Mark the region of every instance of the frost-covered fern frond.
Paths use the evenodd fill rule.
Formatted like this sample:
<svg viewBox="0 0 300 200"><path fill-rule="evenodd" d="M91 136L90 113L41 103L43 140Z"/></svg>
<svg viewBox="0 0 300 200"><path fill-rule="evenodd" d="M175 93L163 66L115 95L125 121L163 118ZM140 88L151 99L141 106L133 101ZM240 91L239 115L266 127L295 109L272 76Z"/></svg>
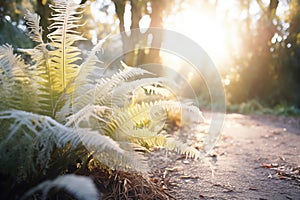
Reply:
<svg viewBox="0 0 300 200"><path fill-rule="evenodd" d="M170 100L166 101L162 101L154 102L161 106L165 109L170 113L174 115L175 114L179 116L183 122L187 124L190 123L200 123L205 122L205 119L201 112L199 108L195 106L190 103L182 103L179 101Z"/></svg>
<svg viewBox="0 0 300 200"><path fill-rule="evenodd" d="M135 104L128 107L118 108L114 108L111 115L106 118L110 120L97 126L99 127L101 131L115 140L121 142L128 142L139 145L135 147L144 147L148 148L153 147L159 147L164 148L184 154L192 158L199 158L200 154L199 151L166 135L160 134L165 126L168 111L169 112L177 112L177 115L182 115L183 112L187 112L194 118L199 120L192 120L193 123L198 123L203 119L200 111L197 107L187 104L182 104L178 102L170 100L170 101L143 102L140 104Z"/></svg>
<svg viewBox="0 0 300 200"><path fill-rule="evenodd" d="M87 59L86 57L84 61L80 66L80 70L78 74L75 78L74 80L75 88L76 88L74 92L76 93L75 96L80 96L80 95L85 93L87 90L91 88L91 85L95 84L95 80L99 78L100 75L100 78L102 73L103 75L103 69L98 66L97 67L97 63L103 63L98 59L97 54L98 52L102 51L102 46L105 40L106 39L103 39L98 42L88 54Z"/></svg>
<svg viewBox="0 0 300 200"><path fill-rule="evenodd" d="M42 37L42 28L39 24L40 20L41 19L39 15L35 13L31 13L28 9L24 17L26 21L26 23L29 29L29 37L34 41L40 44L44 43Z"/></svg>
<svg viewBox="0 0 300 200"><path fill-rule="evenodd" d="M110 78L103 78L97 81L97 83L96 87L94 91L95 97L94 95L95 103L103 105L111 105L111 100L113 95L115 95L114 90L117 87L124 84L127 79L133 78L135 79L145 74L151 74L151 73L145 70L140 68L136 68L128 67L118 73L116 73Z"/></svg>
<svg viewBox="0 0 300 200"><path fill-rule="evenodd" d="M51 74L53 77L53 83L55 91L63 92L66 88L69 83L76 77L79 70L79 66L75 62L81 59L79 55L82 54L81 53L78 47L73 44L77 41L85 40L75 29L80 26L79 22L83 8L83 6L76 3L72 0L69 1L65 0L56 0L53 5L50 5L50 7L54 12L50 19L54 22L48 27L52 32L47 37L51 40L50 45L56 49L52 51L49 51L50 59L51 60L50 65ZM69 88L70 93L73 88Z"/></svg>
<svg viewBox="0 0 300 200"><path fill-rule="evenodd" d="M99 127L101 131L107 135L118 141L130 141L130 138L141 137L141 138L146 137L150 137L157 134L158 131L163 128L164 123L165 118L166 120L166 115L163 111L159 113L158 117L154 117L156 110L151 110L151 105L147 104L137 105L127 108L127 107L119 109L117 108L113 109L111 115L106 118L110 120L100 126Z"/></svg>
<svg viewBox="0 0 300 200"><path fill-rule="evenodd" d="M195 106L187 104L183 104L176 101L171 100L167 101L143 102L139 104L135 104L119 109L115 108L111 117L111 122L104 125L104 131L109 135L114 138L122 138L121 136L125 134L130 137L133 136L130 134L137 134L133 129L143 128L147 128L150 132L154 131L158 133L163 127L164 127L168 112L174 114L174 113L188 122L193 123L198 123L203 122L204 119L202 115L200 110ZM185 120L185 116L189 116L189 118ZM145 137L144 135L140 137Z"/></svg>
<svg viewBox="0 0 300 200"><path fill-rule="evenodd" d="M106 39L105 37L104 39L100 40L92 49L89 53L88 51L88 55L84 60L84 61L80 66L80 71L78 75L75 79L75 83L79 86L86 85L86 83L95 83L93 82L97 79L99 79L99 75L103 74L103 70L105 69L100 68L95 64L100 63L102 63L99 59L97 55L97 53L102 52L103 49L102 48L103 43L107 40Z"/></svg>
<svg viewBox="0 0 300 200"><path fill-rule="evenodd" d="M26 192L21 199L21 200L25 200L27 199L38 192L42 192L42 196L41 198L42 200L46 200L47 196L51 189L60 189L64 190L70 194L77 199L84 200L99 200L99 196L98 191L96 187L91 178L86 177L84 176L80 176L72 174L68 174L66 175L57 177L56 179L52 180L47 180L43 182Z"/></svg>
<svg viewBox="0 0 300 200"><path fill-rule="evenodd" d="M180 141L170 137L169 137L167 138L166 139L166 143L164 147L165 148L169 150L174 151L180 154L185 154L187 158L191 158L198 159L202 157L200 156L204 156L198 150L193 147L192 147L189 145Z"/></svg>
<svg viewBox="0 0 300 200"><path fill-rule="evenodd" d="M113 168L123 168L137 165L141 161L142 163L142 157L138 155L131 158L128 156L133 154L120 148L118 144L110 138L99 133L99 132L81 128L69 128L61 124L49 117L18 110L0 111L0 126L2 133L0 136L1 141L0 146L1 162L0 171L6 174L18 175L24 178L29 174L34 172L46 170L50 161L51 155L53 151L53 147L60 148L64 148L67 144L71 145L71 150L81 145L84 149L85 148L90 152L94 152L94 156L98 158L100 162L104 163ZM133 162L131 166L130 160Z"/></svg>
<svg viewBox="0 0 300 200"><path fill-rule="evenodd" d="M23 61L20 56L14 55L12 46L10 45L3 45L1 46L0 47L0 53L1 77L3 81L8 81L12 82L21 81L27 81L28 79L26 71L27 66Z"/></svg>
<svg viewBox="0 0 300 200"><path fill-rule="evenodd" d="M32 78L36 81L37 89L36 91L40 106L40 109L38 113L48 115L54 117L55 113L55 108L56 102L59 97L59 93L54 88L54 80L52 71L51 66L51 61L48 48L49 44L43 42L42 35L42 28L39 23L40 23L40 16L35 13L31 13L28 9L25 17L26 23L28 27L29 31L29 37L38 44L32 49L18 49L18 51L25 53L31 56L31 59L34 61L30 71L31 78Z"/></svg>
<svg viewBox="0 0 300 200"><path fill-rule="evenodd" d="M128 82L124 82L123 84L118 86L114 88L112 92L112 97L111 95L110 100L112 104L113 105L121 107L125 105L129 100L130 102L129 98L131 98L131 101L142 101L139 99L144 99L143 103L148 101L153 100L153 96L151 94L158 94L162 95L164 94L161 89L163 87L171 93L173 91L169 88L173 88L173 90L176 90L176 87L174 83L168 79L163 77L159 77L157 78L144 78ZM157 96L155 96L161 99L162 99L167 96ZM152 86L151 91L147 90L148 86ZM165 94L167 93L164 90ZM151 92L149 95L148 92ZM169 97L171 98L171 96L168 96Z"/></svg>
<svg viewBox="0 0 300 200"><path fill-rule="evenodd" d="M110 110L110 108L105 106L101 106L88 104L89 105L87 105L79 111L72 115L67 118L67 122L65 125L69 127L72 125L73 126L78 127L82 127L81 121L82 122L87 122L87 127L92 127L90 118L92 117L97 120L100 121L106 122L104 118L100 118L104 116L104 112L107 110Z"/></svg>
<svg viewBox="0 0 300 200"><path fill-rule="evenodd" d="M42 39L42 30L39 24L40 18L38 15L27 11L25 17L29 30L29 37L39 44L33 49L19 49L19 51L30 55L35 62L33 66L31 66L31 76L35 78L38 85L37 95L38 95L41 108L39 113L48 115L55 117L56 113L64 104L66 100L62 96L63 92L71 93L74 88L71 83L78 74L79 68L77 61L81 59L80 55L80 51L78 47L74 45L75 42L81 40L86 40L75 30L79 25L79 20L84 6L79 5L72 0L69 1L65 0L55 0L53 5L49 6L53 11L51 20L54 22L48 27L51 32L48 36L50 43L45 43Z"/></svg>
<svg viewBox="0 0 300 200"><path fill-rule="evenodd" d="M80 66L80 70L78 74L75 78L73 82L72 87L74 87L74 91L71 93L64 93L62 97L66 102L63 107L59 110L57 114L57 118L64 119L69 116L83 108L87 103L91 103L92 95L93 97L93 92L86 92L91 90L95 84L95 80L99 78L103 72L103 68L98 67L96 63L103 63L97 58L97 53L102 51L102 45L106 39L102 39L104 40L99 41L88 54L87 58L85 58L83 63ZM59 120L62 121L64 120Z"/></svg>
<svg viewBox="0 0 300 200"><path fill-rule="evenodd" d="M130 67L124 69L110 77L103 77L103 74L98 75L102 78L97 79L95 84L90 85L86 85L85 91L83 91L74 97L72 104L73 113L74 113L81 109L86 105L90 103L92 103L98 105L111 106L111 101L110 101L113 94L113 89L117 86L122 84L127 80L131 78L136 78L143 75L147 74L151 74L151 73L147 71L140 68L134 68Z"/></svg>
<svg viewBox="0 0 300 200"><path fill-rule="evenodd" d="M2 45L0 48L0 102L1 102L0 106L0 110L13 109L19 109L28 110L29 108L34 111L38 108L38 104L36 100L34 91L36 89L33 81L30 77L28 71L28 67L21 58L13 53L13 48L9 45Z"/></svg>
<svg viewBox="0 0 300 200"><path fill-rule="evenodd" d="M200 152L196 149L192 147L187 144L173 138L169 136L160 134L153 137L145 138L141 139L135 138L134 142L142 145L148 147L157 147L164 148L171 151L177 152L177 153L186 155L187 158L191 158L198 159L202 156Z"/></svg>

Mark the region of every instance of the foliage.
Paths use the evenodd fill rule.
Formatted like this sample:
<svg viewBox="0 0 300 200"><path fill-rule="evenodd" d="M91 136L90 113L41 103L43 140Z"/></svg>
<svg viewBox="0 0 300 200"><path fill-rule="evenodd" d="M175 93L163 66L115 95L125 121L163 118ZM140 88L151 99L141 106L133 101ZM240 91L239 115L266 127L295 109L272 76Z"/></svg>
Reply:
<svg viewBox="0 0 300 200"><path fill-rule="evenodd" d="M300 116L300 109L294 106L290 106L282 103L283 104L279 104L274 107L269 107L260 103L258 100L249 100L251 101L244 102L240 104L236 104L230 105L227 106L228 112L236 112L246 114L270 114L275 115L294 116Z"/></svg>
<svg viewBox="0 0 300 200"><path fill-rule="evenodd" d="M110 170L129 170L141 172L148 171L143 153L148 152L151 147L160 147L181 153L193 158L199 158L200 152L173 138L164 131L166 120L170 113L180 114L184 112L191 113L194 117L191 123L199 123L203 118L198 108L190 104L176 101L173 92L166 92L175 85L163 77L156 77L146 70L124 66L124 69L109 76L105 76L105 70L97 66L98 61L97 52L101 50L102 40L93 48L83 62L81 62L81 51L76 47L75 42L85 39L75 30L80 26L79 20L84 8L73 1L57 1L49 7L54 11L51 18L53 22L49 27L51 32L47 36L51 42L44 42L41 28L39 24L40 19L38 15L27 11L25 18L30 31L29 36L37 45L32 49L16 49L30 56L32 62L26 63L20 56L13 54L13 48L9 45L1 45L0 50L0 95L1 100L0 113L1 129L0 142L1 163L0 174L8 179L11 184L7 185L5 191L9 193L12 188L21 183L36 184L48 176L54 177L67 172L70 165L75 165L79 169L88 167L90 159L95 159ZM84 188L74 191L75 185L66 185L65 181L71 179L79 179L72 176L64 176L51 181L47 181L26 193L31 194L45 186L43 198L52 186L60 186L77 196L85 193ZM145 75L153 77L142 77Z"/></svg>
<svg viewBox="0 0 300 200"><path fill-rule="evenodd" d="M50 181L48 180L41 183L37 186L29 190L22 198L23 200L29 197L39 191L42 191L42 195L41 199L46 200L47 196L51 189L55 188L64 189L78 199L85 200L96 200L99 198L97 190L93 182L89 178L70 174L68 175L60 176L55 179Z"/></svg>
<svg viewBox="0 0 300 200"><path fill-rule="evenodd" d="M300 87L299 78L299 49L300 49L298 37L300 32L299 25L299 1L295 0L289 1L283 1L273 0L266 4L261 1L248 0L240 3L241 13L247 14L246 17L232 20L231 22L235 22L235 26L240 27L237 31L240 37L238 48L232 50L232 64L231 68L233 72L228 76L231 76L231 82L226 91L229 100L232 104L236 104L249 101L253 98L270 107L274 107L284 102L285 104L294 105L299 107L300 103L300 96L298 92ZM283 14L279 14L279 3L288 7L288 10ZM258 13L250 14L250 7L255 5L259 6Z"/></svg>

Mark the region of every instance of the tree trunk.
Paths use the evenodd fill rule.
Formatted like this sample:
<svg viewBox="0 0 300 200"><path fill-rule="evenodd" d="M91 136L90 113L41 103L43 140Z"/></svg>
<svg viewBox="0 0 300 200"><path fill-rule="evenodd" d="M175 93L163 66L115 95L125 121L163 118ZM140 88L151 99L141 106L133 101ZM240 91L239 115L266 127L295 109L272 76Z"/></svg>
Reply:
<svg viewBox="0 0 300 200"><path fill-rule="evenodd" d="M51 11L49 7L49 1L47 1L43 6L43 1L41 0L37 0L37 9L36 11L40 16L41 17L40 24L42 26L43 32L43 40L46 41L47 41L47 36L49 32L48 27L50 24L50 20L49 20L51 13Z"/></svg>
<svg viewBox="0 0 300 200"><path fill-rule="evenodd" d="M122 0L113 0L116 10L117 15L120 21L119 25L123 47L124 57L124 61L127 65L132 66L136 66L149 63L160 63L159 49L161 45L162 41L162 36L158 37L156 34L152 41L151 47L158 47L156 48L150 48L147 54L143 47L145 47L148 39L148 35L151 34L151 29L145 33L141 33L136 31L132 31L128 36L125 32L124 21L124 15L125 11L126 1ZM146 6L146 1L140 1L130 0L131 8L131 24L130 29L132 30L140 28L139 23L142 18L147 5ZM151 0L152 13L150 15L151 20L150 27L162 28L163 20L162 22L164 4L159 0ZM129 50L134 50L130 52Z"/></svg>

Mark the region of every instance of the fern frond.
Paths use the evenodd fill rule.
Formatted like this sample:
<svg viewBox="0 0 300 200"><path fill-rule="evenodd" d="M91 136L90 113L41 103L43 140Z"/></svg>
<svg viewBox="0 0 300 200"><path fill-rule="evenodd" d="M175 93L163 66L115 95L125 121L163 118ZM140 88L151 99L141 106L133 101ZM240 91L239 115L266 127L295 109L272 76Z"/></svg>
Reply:
<svg viewBox="0 0 300 200"><path fill-rule="evenodd" d="M14 54L13 49L10 45L2 45L0 48L0 99L1 103L0 106L0 110L11 109L19 109L28 110L30 109L34 111L38 109L38 103L35 97L35 92L36 88L35 87L34 80L30 79L30 76L28 70L29 66L25 64L21 57Z"/></svg>
<svg viewBox="0 0 300 200"><path fill-rule="evenodd" d="M95 80L99 78L103 72L103 69L98 67L96 64L102 62L97 58L97 53L102 50L102 45L106 39L103 39L98 42L88 54L87 58L85 58L84 62L80 66L80 70L77 76L74 78L73 83L74 90L73 93L64 93L63 98L67 99L65 104L57 114L57 118L58 118L62 121L68 116L69 116L83 108L88 103L90 103L93 97L93 93L86 93L94 88Z"/></svg>
<svg viewBox="0 0 300 200"><path fill-rule="evenodd" d="M154 103L161 106L169 112L174 113L180 116L183 121L188 123L188 121L189 121L193 123L198 123L205 122L205 119L201 112L199 108L195 106L190 103L182 103L178 101L170 100L166 101L159 101Z"/></svg>
<svg viewBox="0 0 300 200"><path fill-rule="evenodd" d="M143 102L140 104L135 104L129 107L126 107L119 110L116 109L112 117L111 123L107 124L107 129L108 127L109 132L115 132L115 134L119 134L118 130L121 130L121 132L129 132L134 127L138 127L142 125L142 127L147 127L151 131L158 131L162 129L164 125L166 118L166 114L170 112L175 113L180 116L184 118L184 116L188 115L191 122L195 123L199 123L205 120L200 110L195 106L189 104L185 104L172 100L167 101ZM187 120L186 118L182 120Z"/></svg>
<svg viewBox="0 0 300 200"><path fill-rule="evenodd" d="M42 192L42 196L41 198L42 200L46 200L47 199L47 195L50 191L51 189L55 188L62 189L68 192L76 198L82 200L95 200L99 199L98 191L95 185L91 179L91 178L86 177L84 176L80 176L72 174L68 174L66 175L57 177L56 179L52 180L47 180L43 182L26 192L20 200L24 200L28 198L36 193L40 191Z"/></svg>
<svg viewBox="0 0 300 200"><path fill-rule="evenodd" d="M70 152L77 147L81 147L88 150L89 152L93 152L93 156L99 160L102 163L114 169L130 169L143 171L147 170L146 164L143 156L131 149L122 149L117 142L116 142L109 137L102 135L97 131L93 131L89 129L76 127L76 128L67 127L61 124L49 117L18 110L0 111L0 127L3 133L0 136L1 141L0 146L1 162L0 171L25 178L30 174L35 173L38 171L45 171L49 165L54 148L63 148L70 144L71 147ZM138 168L139 164L142 168Z"/></svg>
<svg viewBox="0 0 300 200"><path fill-rule="evenodd" d="M128 102L130 97L135 101L140 98L147 98L147 96L151 98L151 95L146 94L147 91L143 91L144 87L153 86L152 89L152 93L156 92L154 93L164 94L159 91L161 91L159 87L164 86L168 87L169 88L173 88L174 91L176 87L173 82L172 83L169 79L162 77L158 77L160 78L145 78L128 82L123 83L123 84L118 86L113 89L111 99L109 100L113 103L111 104L122 107L123 106ZM131 95L129 94L132 93Z"/></svg>
<svg viewBox="0 0 300 200"><path fill-rule="evenodd" d="M29 74L32 79L35 83L36 87L36 95L38 99L40 106L38 113L54 117L55 113L55 105L58 98L60 94L54 90L53 83L53 78L51 74L49 53L46 47L47 44L42 43L38 45L33 49L18 49L18 51L30 55L34 63L30 68Z"/></svg>
<svg viewBox="0 0 300 200"><path fill-rule="evenodd" d="M74 82L76 85L76 89L74 92L78 93L78 96L86 92L86 87L90 85L95 83L95 80L99 78L103 72L103 69L98 67L96 64L99 63L103 63L98 59L97 54L100 51L102 51L102 46L105 41L104 39L98 42L88 54L87 59L86 57L84 61L80 66L80 70L77 76L75 77Z"/></svg>
<svg viewBox="0 0 300 200"><path fill-rule="evenodd" d="M26 13L24 17L26 21L26 23L29 29L29 37L34 41L38 43L43 43L42 34L42 26L41 28L39 24L40 20L40 16L38 14L34 13L32 13L28 10L26 10Z"/></svg>
<svg viewBox="0 0 300 200"><path fill-rule="evenodd" d="M134 104L129 107L125 107L120 109L115 108L112 115L110 119L110 123L104 124L103 130L106 134L118 140L130 137L137 137L137 133L134 129L144 128L148 128L148 134L152 135L152 131L159 132L164 126L165 121L167 117L166 115L169 111L175 113L180 116L184 112L188 112L192 117L193 122L201 122L203 116L198 108L194 106L187 104L181 104L180 102L169 100L171 101L142 102L141 104ZM145 138L145 134L140 136ZM131 135L134 133L136 135ZM139 132L142 133L142 131Z"/></svg>
<svg viewBox="0 0 300 200"><path fill-rule="evenodd" d="M94 91L95 97L95 103L105 104L109 104L112 102L109 102L111 98L114 87L115 88L120 85L123 85L125 81L131 78L135 78L142 75L147 74L151 74L151 73L143 69L139 68L125 68L125 69L115 74L110 78L103 78L97 81L97 83L96 87Z"/></svg>
<svg viewBox="0 0 300 200"><path fill-rule="evenodd" d="M79 68L75 61L81 60L80 56L79 58L80 52L79 48L73 45L76 41L85 40L85 37L80 36L78 32L73 29L79 27L80 14L82 13L83 6L78 4L73 1L62 0L60 1L55 1L54 5L50 5L50 8L55 12L50 19L54 22L48 27L48 29L54 31L47 35L51 42L50 41L50 45L57 49L49 52L51 61L50 64L51 73L53 77L54 89L60 92L63 92L67 86L77 75ZM72 91L72 87L68 90Z"/></svg>
<svg viewBox="0 0 300 200"><path fill-rule="evenodd" d="M171 137L166 135L159 134L157 135L152 137L144 138L134 138L134 142L148 148L155 147L163 148L177 153L186 155L187 158L191 158L198 159L202 156L200 152L196 149L192 147L185 143L183 143Z"/></svg>
<svg viewBox="0 0 300 200"><path fill-rule="evenodd" d="M108 135L114 139L116 140L123 141L128 141L128 137L129 138L136 132L132 131L135 129L136 125L133 120L134 117L130 118L130 116L127 110L113 110L114 114L110 117L112 117L109 123L104 124L104 128L103 126L102 129L106 135Z"/></svg>
<svg viewBox="0 0 300 200"><path fill-rule="evenodd" d="M2 79L10 79L10 81L18 81L28 80L27 73L26 75L25 69L28 67L21 58L20 56L14 55L12 46L7 44L5 45L0 46L0 58L1 72ZM6 78L3 77L5 76Z"/></svg>
<svg viewBox="0 0 300 200"><path fill-rule="evenodd" d="M107 135L118 141L131 141L132 138L147 138L155 136L164 127L166 118L166 111L162 109L158 106L151 103L144 103L140 104L137 104L130 107L121 108L121 109L116 108L112 110L112 115L107 119L111 120L100 127L103 132Z"/></svg>
<svg viewBox="0 0 300 200"><path fill-rule="evenodd" d="M166 137L166 142L164 147L162 148L165 148L169 150L174 151L180 154L185 154L187 158L191 158L198 159L202 156L204 156L199 153L201 152L187 144L170 137L168 137L167 139Z"/></svg>
<svg viewBox="0 0 300 200"><path fill-rule="evenodd" d="M55 113L55 108L56 102L59 97L59 92L55 91L54 86L54 80L52 70L50 65L51 61L48 48L47 47L49 44L44 43L42 36L42 29L39 23L40 21L40 16L27 10L25 17L26 23L29 29L29 37L34 41L39 44L32 49L18 49L18 51L30 55L34 63L31 67L30 74L31 78L35 80L37 87L36 93L39 99L40 109L37 113L48 115L54 117Z"/></svg>
<svg viewBox="0 0 300 200"><path fill-rule="evenodd" d="M100 68L96 66L97 63L101 63L103 62L99 60L97 56L97 53L102 51L103 50L102 47L103 43L106 41L106 37L98 42L88 54L87 59L86 57L84 61L80 66L80 71L78 75L75 80L76 84L79 83L78 85L85 85L84 83L93 81L93 84L96 79L99 79L99 75L103 74L103 71L101 71L98 69ZM102 67L101 70L103 70ZM100 74L99 71L101 72Z"/></svg>
<svg viewBox="0 0 300 200"><path fill-rule="evenodd" d="M83 93L79 93L74 97L72 106L73 112L75 112L81 109L86 105L92 102L94 104L107 106L111 106L111 101L110 101L113 94L112 92L115 87L122 84L123 83L127 80L131 78L135 78L146 74L151 74L151 73L147 71L140 68L125 68L127 69L122 70L117 73L116 72L113 76L104 78L102 73L102 75L98 75L103 77L98 79L97 79L95 84L86 84L85 89L86 90L81 92Z"/></svg>
<svg viewBox="0 0 300 200"><path fill-rule="evenodd" d="M96 131L92 131L88 129L77 128L75 129L66 127L49 117L18 110L0 111L1 130L2 130L0 147L1 159L1 163L0 170L3 172L10 172L13 174L18 174L22 177L36 170L36 166L41 166L46 169L50 160L51 154L55 145L58 148L62 148L69 144L71 145L72 149L80 145L85 146L90 152L94 152L97 157L106 164L108 158L102 158L100 155L104 153L108 154L110 159L110 163L113 158L116 159L116 155L124 159L127 155L124 150L120 148L118 144L108 137L100 134ZM111 167L118 166L119 162L115 162Z"/></svg>
<svg viewBox="0 0 300 200"><path fill-rule="evenodd" d="M90 126L91 128L90 119L91 117L95 118L97 120L107 122L102 118L101 118L106 110L109 110L110 108L105 106L101 106L88 104L83 108L74 114L70 116L67 118L67 122L65 125L69 127L70 126L72 125L76 127L83 127L79 125L82 122L87 122L89 128Z"/></svg>
<svg viewBox="0 0 300 200"><path fill-rule="evenodd" d="M61 109L66 101L66 99L61 97L64 92L71 93L74 88L71 83L77 75L80 66L75 63L82 58L80 56L80 50L73 44L79 40L86 40L79 33L73 30L79 26L79 21L83 6L77 4L73 1L65 1L67 0L59 1L57 0L49 7L55 12L50 20L55 21L48 27L51 32L48 36L51 42L48 44L44 43L42 39L42 30L39 24L40 17L36 14L31 13L28 10L25 18L30 31L29 35L32 40L39 43L34 49L19 49L19 51L25 52L31 56L35 63L32 67L31 73L32 77L37 77L38 89L38 96L41 97L39 101L41 106L40 113L55 117L57 111ZM46 46L51 46L53 50L48 50Z"/></svg>

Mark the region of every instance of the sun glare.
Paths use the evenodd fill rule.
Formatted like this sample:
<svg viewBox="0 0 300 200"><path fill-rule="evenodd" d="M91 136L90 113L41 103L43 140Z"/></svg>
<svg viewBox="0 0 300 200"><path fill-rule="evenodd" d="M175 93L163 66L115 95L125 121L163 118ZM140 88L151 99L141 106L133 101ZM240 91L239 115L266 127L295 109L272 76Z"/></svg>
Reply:
<svg viewBox="0 0 300 200"><path fill-rule="evenodd" d="M200 45L208 54L212 59L219 69L225 70L228 57L227 42L228 35L231 34L229 29L218 19L214 13L208 10L205 10L196 3L192 5L188 5L175 15L171 15L165 20L164 27L168 29L176 31L185 35ZM167 58L163 58L164 61L171 60Z"/></svg>

